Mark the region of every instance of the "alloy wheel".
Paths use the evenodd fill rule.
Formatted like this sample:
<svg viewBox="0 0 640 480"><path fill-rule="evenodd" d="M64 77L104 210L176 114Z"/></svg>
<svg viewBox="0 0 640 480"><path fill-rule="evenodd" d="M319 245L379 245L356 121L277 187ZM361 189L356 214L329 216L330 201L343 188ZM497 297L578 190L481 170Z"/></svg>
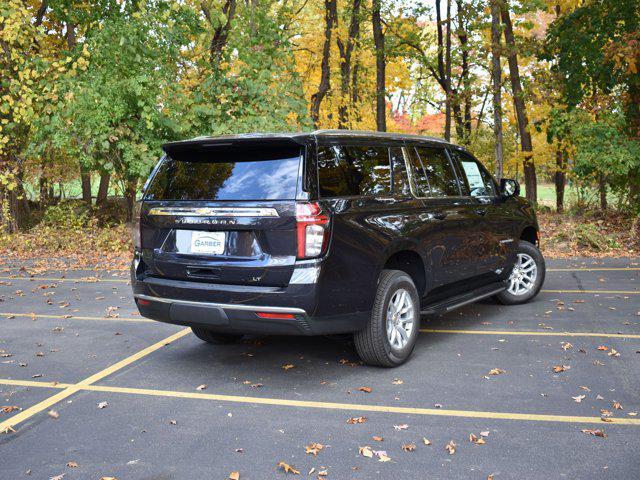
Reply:
<svg viewBox="0 0 640 480"><path fill-rule="evenodd" d="M386 327L388 340L392 347L399 349L403 349L409 341L414 327L414 304L410 294L407 290L400 288L392 296L387 309Z"/></svg>
<svg viewBox="0 0 640 480"><path fill-rule="evenodd" d="M537 266L535 260L529 255L525 253L518 253L516 262L509 278L509 282L508 292L515 296L525 295L534 288L535 283L537 276Z"/></svg>

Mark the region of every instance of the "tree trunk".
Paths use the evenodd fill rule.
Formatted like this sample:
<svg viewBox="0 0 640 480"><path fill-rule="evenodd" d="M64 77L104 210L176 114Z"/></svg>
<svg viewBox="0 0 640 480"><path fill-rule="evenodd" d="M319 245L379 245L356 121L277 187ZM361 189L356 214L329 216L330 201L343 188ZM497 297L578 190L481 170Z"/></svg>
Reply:
<svg viewBox="0 0 640 480"><path fill-rule="evenodd" d="M504 26L505 41L508 49L508 55L509 73L512 89L514 107L516 114L520 138L521 148L523 155L523 168L525 180L526 194L527 199L533 204L537 204L537 187L536 172L533 157L532 142L528 125L528 121L523 92L520 78L514 34L507 3L501 1L501 15Z"/></svg>
<svg viewBox="0 0 640 480"><path fill-rule="evenodd" d="M556 151L556 169L554 178L555 182L556 200L556 209L558 213L564 212L564 197L566 181L566 154L559 146Z"/></svg>
<svg viewBox="0 0 640 480"><path fill-rule="evenodd" d="M321 77L317 92L312 95L311 100L311 114L315 127L319 129L320 106L324 98L331 87L330 82L330 65L331 39L333 31L337 25L337 0L325 0L325 34L321 64Z"/></svg>
<svg viewBox="0 0 640 480"><path fill-rule="evenodd" d="M91 176L89 170L82 166L80 168L81 183L82 191L82 197L83 201L90 205L91 205L92 199L91 180Z"/></svg>
<svg viewBox="0 0 640 480"><path fill-rule="evenodd" d="M462 134L459 140L463 143L467 144L471 136L472 123L471 112L472 107L471 98L471 94L469 58L468 35L466 28L466 21L465 17L466 13L463 0L456 0L458 19L458 25L457 36L460 43L461 57L462 98L460 102L463 110L464 119L460 126L460 130Z"/></svg>
<svg viewBox="0 0 640 480"><path fill-rule="evenodd" d="M600 209L604 211L607 209L607 196L606 179L604 173L599 173L598 180L599 191L600 203Z"/></svg>
<svg viewBox="0 0 640 480"><path fill-rule="evenodd" d="M338 36L337 43L340 52L341 90L341 100L339 108L339 115L338 124L339 128L348 128L350 107L354 107L351 102L352 98L350 94L351 70L351 62L353 50L359 34L360 24L359 12L361 3L361 0L353 0L348 36L346 46Z"/></svg>
<svg viewBox="0 0 640 480"><path fill-rule="evenodd" d="M372 23L375 48L376 62L376 125L378 131L386 131L386 70L385 47L385 41L382 29L382 25L380 9L380 0L372 0Z"/></svg>
<svg viewBox="0 0 640 480"><path fill-rule="evenodd" d="M201 6L202 10L207 20L211 26L216 25L214 29L212 39L209 46L210 63L212 68L215 72L221 59L223 50L228 41L228 36L235 13L236 7L236 0L226 0L222 10L222 12L226 19L224 23L217 24L217 19L213 19L207 6Z"/></svg>
<svg viewBox="0 0 640 480"><path fill-rule="evenodd" d="M451 0L447 0L446 14L447 18L446 22L447 24L446 39L445 56L445 93L446 97L445 102L445 140L450 141L451 137L451 113L452 109L451 70L451 20L450 16L451 12Z"/></svg>
<svg viewBox="0 0 640 480"><path fill-rule="evenodd" d="M126 180L125 183L125 191L124 193L126 205L126 221L130 223L133 219L133 216L136 197L137 180Z"/></svg>
<svg viewBox="0 0 640 480"><path fill-rule="evenodd" d="M499 0L491 0L491 26L492 82L493 125L495 144L495 176L499 181L504 175L503 144L502 117L501 90L502 78L500 44L501 33L500 28L500 7Z"/></svg>
<svg viewBox="0 0 640 480"><path fill-rule="evenodd" d="M107 199L110 179L110 173L102 173L100 177L100 181L96 200L96 204L101 206L105 204Z"/></svg>

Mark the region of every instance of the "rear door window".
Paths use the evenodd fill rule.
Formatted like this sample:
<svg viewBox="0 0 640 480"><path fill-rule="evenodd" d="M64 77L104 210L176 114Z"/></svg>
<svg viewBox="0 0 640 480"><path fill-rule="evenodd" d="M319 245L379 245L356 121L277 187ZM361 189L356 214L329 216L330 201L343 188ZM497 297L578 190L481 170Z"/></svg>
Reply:
<svg viewBox="0 0 640 480"><path fill-rule="evenodd" d="M280 200L296 198L299 169L303 151L297 147L275 147L263 146L259 148L216 148L196 150L192 149L174 155L174 158L167 156L158 169L147 188L145 196L145 200Z"/></svg>
<svg viewBox="0 0 640 480"><path fill-rule="evenodd" d="M458 161L469 188L470 195L476 197L492 197L496 195L497 189L490 174L486 170L477 160L464 152L458 151L453 151L452 154Z"/></svg>
<svg viewBox="0 0 640 480"><path fill-rule="evenodd" d="M437 197L446 196L460 196L460 191L458 185L458 181L452 166L443 148L433 147L424 147L420 146L415 149L423 165L427 175L431 191L431 196Z"/></svg>
<svg viewBox="0 0 640 480"><path fill-rule="evenodd" d="M408 150L408 164L413 192L416 197L426 197L430 196L430 187L428 178L420 160L420 159L413 148Z"/></svg>
<svg viewBox="0 0 640 480"><path fill-rule="evenodd" d="M324 197L349 196L382 196L391 194L391 170L388 147L368 146L361 146L336 145L318 148L318 165L320 194Z"/></svg>

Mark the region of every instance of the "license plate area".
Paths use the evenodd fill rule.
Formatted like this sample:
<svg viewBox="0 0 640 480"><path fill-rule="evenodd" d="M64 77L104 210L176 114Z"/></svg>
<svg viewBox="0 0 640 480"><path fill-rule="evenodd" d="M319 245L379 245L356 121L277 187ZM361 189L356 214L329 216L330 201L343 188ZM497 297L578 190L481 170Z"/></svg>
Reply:
<svg viewBox="0 0 640 480"><path fill-rule="evenodd" d="M215 256L224 255L226 248L227 232L221 231L209 232L211 231L190 231L178 230L176 233L176 246L179 253L195 255Z"/></svg>

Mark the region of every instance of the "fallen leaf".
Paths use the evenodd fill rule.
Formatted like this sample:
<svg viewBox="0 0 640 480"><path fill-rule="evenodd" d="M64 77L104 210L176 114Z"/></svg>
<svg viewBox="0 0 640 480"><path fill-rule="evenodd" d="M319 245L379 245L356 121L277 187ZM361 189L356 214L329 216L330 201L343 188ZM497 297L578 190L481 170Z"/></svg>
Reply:
<svg viewBox="0 0 640 480"><path fill-rule="evenodd" d="M560 365L555 365L557 366L553 366L553 372L558 373L563 372L570 369L571 368L570 366Z"/></svg>
<svg viewBox="0 0 640 480"><path fill-rule="evenodd" d="M606 438L607 436L602 430L598 429L582 429L581 431L590 435Z"/></svg>
<svg viewBox="0 0 640 480"><path fill-rule="evenodd" d="M77 462L73 461L68 461L66 465L70 468L77 468L79 466Z"/></svg>
<svg viewBox="0 0 640 480"><path fill-rule="evenodd" d="M366 421L366 417L362 416L358 417L353 417L348 419L346 423L351 424L356 424L363 423Z"/></svg>
<svg viewBox="0 0 640 480"><path fill-rule="evenodd" d="M315 456L317 456L318 452L324 448L324 444L316 443L315 442L305 447L305 450L307 454L311 454Z"/></svg>
<svg viewBox="0 0 640 480"><path fill-rule="evenodd" d="M426 437L422 437L424 438L422 439L424 444L427 445L432 445L432 442L428 439Z"/></svg>
<svg viewBox="0 0 640 480"><path fill-rule="evenodd" d="M455 453L456 449L456 444L452 441L450 441L445 447L446 451L451 455L452 455Z"/></svg>
<svg viewBox="0 0 640 480"><path fill-rule="evenodd" d="M497 375L501 374L506 373L506 371L502 369L498 368L494 368L489 371L489 375Z"/></svg>
<svg viewBox="0 0 640 480"><path fill-rule="evenodd" d="M48 410L48 415L52 418L57 419L59 418L59 414L58 412L54 410L50 410L49 412Z"/></svg>
<svg viewBox="0 0 640 480"><path fill-rule="evenodd" d="M231 480L239 480L240 478L240 474L238 471L234 471L230 473L228 479Z"/></svg>
<svg viewBox="0 0 640 480"><path fill-rule="evenodd" d="M372 449L368 446L364 446L366 447L359 447L359 454L360 454L365 457L369 458L373 458L373 453Z"/></svg>
<svg viewBox="0 0 640 480"><path fill-rule="evenodd" d="M63 474L53 476L48 479L50 480L63 480L65 473L61 473Z"/></svg>
<svg viewBox="0 0 640 480"><path fill-rule="evenodd" d="M277 467L279 467L283 469L285 473L292 473L296 475L300 475L300 472L293 467L286 463L282 461L280 461L277 465Z"/></svg>
<svg viewBox="0 0 640 480"><path fill-rule="evenodd" d="M204 384L202 384L198 386L197 385L196 390L204 390L208 388L208 385Z"/></svg>
<svg viewBox="0 0 640 480"><path fill-rule="evenodd" d="M620 355L621 354L614 349L611 349L607 356L610 356L619 357Z"/></svg>
<svg viewBox="0 0 640 480"><path fill-rule="evenodd" d="M396 378L394 378L392 383L395 385L400 385L404 383L402 379Z"/></svg>
<svg viewBox="0 0 640 480"><path fill-rule="evenodd" d="M377 442L381 442L385 439L381 436L373 436L372 439Z"/></svg>
<svg viewBox="0 0 640 480"><path fill-rule="evenodd" d="M391 458L388 456L386 451L381 450L379 451L373 451L374 455L377 457L379 462L387 462L391 461Z"/></svg>
<svg viewBox="0 0 640 480"><path fill-rule="evenodd" d="M636 416L639 414L636 412L628 412L627 415L630 416Z"/></svg>
<svg viewBox="0 0 640 480"><path fill-rule="evenodd" d="M622 410L623 409L622 405L618 402L614 402L613 404L613 408L618 410Z"/></svg>
<svg viewBox="0 0 640 480"><path fill-rule="evenodd" d="M9 406L1 406L0 409L3 413L11 413L16 410L21 410L20 407L16 406L11 406L7 405Z"/></svg>
<svg viewBox="0 0 640 480"><path fill-rule="evenodd" d="M108 406L108 402L104 401L97 403L97 406L99 409L103 409L107 407Z"/></svg>
<svg viewBox="0 0 640 480"><path fill-rule="evenodd" d="M490 433L490 431L481 431L480 434L483 437L488 437Z"/></svg>
<svg viewBox="0 0 640 480"><path fill-rule="evenodd" d="M481 437L477 437L475 434L471 433L469 436L469 441L472 443L480 445L485 444L486 442L482 436Z"/></svg>
<svg viewBox="0 0 640 480"><path fill-rule="evenodd" d="M403 424L399 425L394 425L394 429L398 431L404 430L408 429L409 426L406 424Z"/></svg>
<svg viewBox="0 0 640 480"><path fill-rule="evenodd" d="M610 350L609 349L607 346L601 345L597 347L597 350L604 351Z"/></svg>
<svg viewBox="0 0 640 480"><path fill-rule="evenodd" d="M571 398L577 403L581 403L581 402L585 397L586 399L586 395L579 395Z"/></svg>
<svg viewBox="0 0 640 480"><path fill-rule="evenodd" d="M563 351L566 351L574 346L571 343L567 342L561 342Z"/></svg>
<svg viewBox="0 0 640 480"><path fill-rule="evenodd" d="M407 444L403 444L401 448L402 448L403 451L408 452L412 452L416 449L416 445L413 443L409 443Z"/></svg>
<svg viewBox="0 0 640 480"><path fill-rule="evenodd" d="M358 390L366 393L371 393L372 391L371 387L366 387L367 386L363 387L359 387Z"/></svg>
<svg viewBox="0 0 640 480"><path fill-rule="evenodd" d="M282 365L282 369L285 369L283 370L288 371L290 369L294 368L294 365L292 364L284 364L286 365Z"/></svg>

